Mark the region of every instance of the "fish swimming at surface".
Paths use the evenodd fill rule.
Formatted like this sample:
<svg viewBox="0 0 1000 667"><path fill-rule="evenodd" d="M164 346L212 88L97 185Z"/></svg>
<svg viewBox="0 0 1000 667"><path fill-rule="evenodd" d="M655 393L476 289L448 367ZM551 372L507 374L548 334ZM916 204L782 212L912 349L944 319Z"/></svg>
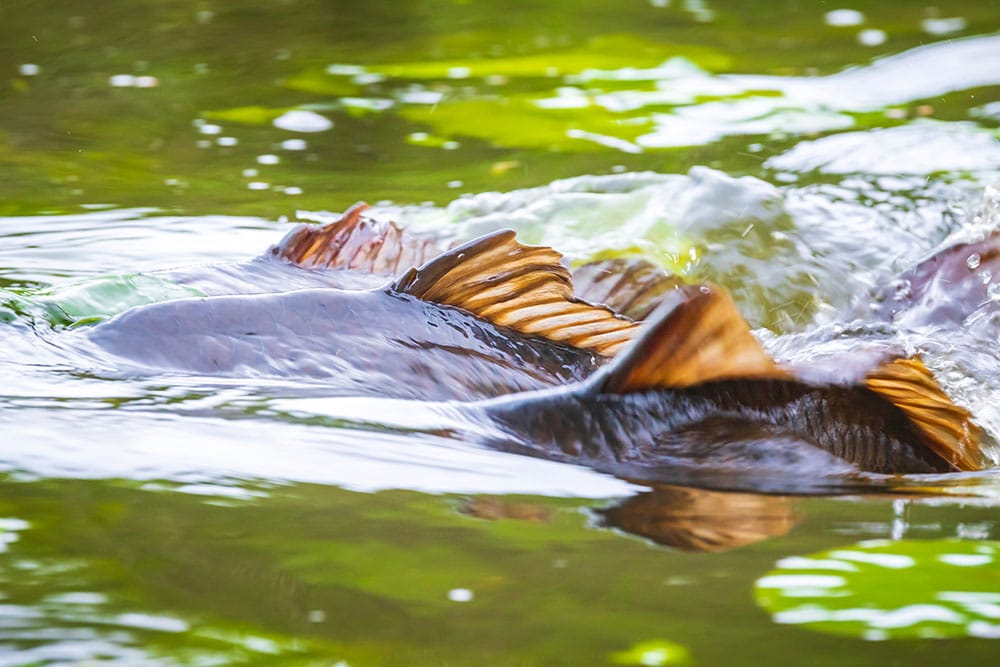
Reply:
<svg viewBox="0 0 1000 667"><path fill-rule="evenodd" d="M135 369L232 377L272 377L322 380L327 394L392 396L428 399L483 398L582 380L631 337L639 325L607 307L593 305L573 297L569 271L560 264L561 255L548 248L523 246L510 231L491 234L446 252L375 289L346 289L327 287L179 299L137 307L96 326L71 332L100 355L111 355L108 365L125 364ZM358 265L351 256L317 277L326 280ZM347 215L336 228L346 235L341 245L355 241L358 235ZM365 269L379 268L379 252L366 252ZM387 248L388 240L382 235L376 250Z"/></svg>
<svg viewBox="0 0 1000 667"><path fill-rule="evenodd" d="M496 232L443 252L430 241L408 242L394 225L377 234L360 224L359 208L330 226L296 229L270 254L309 271L321 282L340 270L397 276L373 290L326 287L181 299L138 307L95 326L68 332L110 364L206 375L299 377L319 380L330 395L360 395L440 401L446 413L460 416L460 427L442 426L459 436L497 449L586 465L633 479L662 480L678 470L829 478L863 471L888 474L980 470L989 463L980 446L984 436L967 411L953 403L919 358L886 349L870 362L850 361L829 374L775 363L755 338L725 290L714 286L676 286L657 279L647 291L638 280L617 291L591 279L591 290L648 318L642 323L575 296L570 274L552 249L519 245L510 231ZM399 272L432 252L439 253L418 267Z"/></svg>
<svg viewBox="0 0 1000 667"><path fill-rule="evenodd" d="M476 405L493 425L490 446L575 461L634 479L656 480L665 468L702 471L822 477L862 471L889 474L980 470L988 463L979 446L983 435L967 411L951 402L919 358L891 357L851 378L822 383L799 377L795 369L776 365L763 351L724 290L693 286L680 291L652 315L649 327L629 348L586 381L567 387L493 399Z"/></svg>

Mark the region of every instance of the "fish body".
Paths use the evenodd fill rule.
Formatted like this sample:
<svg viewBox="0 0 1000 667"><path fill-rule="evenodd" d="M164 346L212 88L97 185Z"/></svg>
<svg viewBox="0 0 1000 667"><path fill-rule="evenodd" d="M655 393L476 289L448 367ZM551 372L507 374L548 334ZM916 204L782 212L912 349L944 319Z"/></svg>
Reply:
<svg viewBox="0 0 1000 667"><path fill-rule="evenodd" d="M230 270L174 272L188 286L198 286L206 275L224 278L219 284L236 294L184 298L136 307L95 326L68 332L73 348L91 348L108 366L175 374L320 380L327 395L359 395L430 400L472 400L567 384L585 379L616 349L627 342L638 324L607 309L574 298L569 273L554 250L520 245L510 231L500 231L438 254L435 258L374 289L357 289L364 284L352 275L360 268L378 268L385 262L386 240L355 248L335 271L297 270L304 275L289 281L288 291L264 291L285 273L272 254L244 267L253 268L245 278ZM324 280L339 287L300 287ZM355 233L346 240L358 245Z"/></svg>
<svg viewBox="0 0 1000 667"><path fill-rule="evenodd" d="M422 300L389 288L361 291L326 288L277 293L179 299L135 308L92 328L72 332L121 364L176 373L228 377L265 377L319 380L328 395L362 395L433 400L481 398L537 389L584 380L601 363L594 352L543 339L519 335L459 309Z"/></svg>
<svg viewBox="0 0 1000 667"><path fill-rule="evenodd" d="M479 404L479 408L495 428L486 439L491 446L570 460L632 477L662 482L662 470L746 472L826 478L860 471L883 474L932 473L980 469L987 463L980 446L983 435L966 410L954 404L920 360L890 353L863 365L844 364L823 381L811 367L807 373L775 363L754 338L726 291L717 288L690 286L676 291L652 314L645 330L621 353L586 381L558 390L509 396Z"/></svg>
<svg viewBox="0 0 1000 667"><path fill-rule="evenodd" d="M604 394L593 390L593 382L572 388L495 399L479 406L495 428L484 440L492 447L570 461L637 479L656 481L667 471L804 475L814 479L865 471L886 474L951 472L955 468L925 445L921 436L902 412L864 387L813 386L802 382L774 380L729 380L686 388L650 390L625 394Z"/></svg>

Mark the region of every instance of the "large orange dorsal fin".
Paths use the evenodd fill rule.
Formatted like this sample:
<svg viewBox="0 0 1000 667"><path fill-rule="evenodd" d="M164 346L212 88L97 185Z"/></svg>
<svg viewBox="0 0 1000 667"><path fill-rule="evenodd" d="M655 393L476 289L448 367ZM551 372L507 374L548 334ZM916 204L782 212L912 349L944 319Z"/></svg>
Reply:
<svg viewBox="0 0 1000 667"><path fill-rule="evenodd" d="M971 414L964 408L955 404L945 393L921 359L915 357L897 359L884 363L868 373L864 381L865 385L902 411L934 452L956 469L964 471L981 470L988 462L981 448L982 432L972 420Z"/></svg>
<svg viewBox="0 0 1000 667"><path fill-rule="evenodd" d="M562 256L552 248L521 245L512 230L502 230L481 237L444 253L418 268L410 269L392 285L398 291L428 301L459 308L499 325L509 327L517 331L611 356L630 340L639 329L639 325L607 308L574 298L570 273L561 263Z"/></svg>
<svg viewBox="0 0 1000 667"><path fill-rule="evenodd" d="M690 285L670 293L648 320L648 327L641 336L608 367L597 381L599 390L605 393L624 393L659 388L680 388L717 380L744 378L751 379L786 379L790 376L775 364L756 339L727 291L719 287Z"/></svg>
<svg viewBox="0 0 1000 667"><path fill-rule="evenodd" d="M443 245L432 237L404 230L391 222L383 222L364 216L367 204L359 201L338 219L325 225L301 224L292 229L278 244L270 249L270 254L305 269L333 269L361 271L385 275L397 275L402 270L421 264L441 251Z"/></svg>

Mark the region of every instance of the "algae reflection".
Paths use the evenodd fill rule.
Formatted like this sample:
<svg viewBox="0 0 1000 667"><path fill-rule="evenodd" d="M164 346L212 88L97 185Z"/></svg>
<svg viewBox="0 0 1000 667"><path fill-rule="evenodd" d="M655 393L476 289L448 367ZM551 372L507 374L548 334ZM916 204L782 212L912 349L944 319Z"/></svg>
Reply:
<svg viewBox="0 0 1000 667"><path fill-rule="evenodd" d="M921 509L932 540L870 541L836 547L824 527L833 517L849 535L870 532L886 514L887 504L802 499L798 501L674 488L653 490L596 512L592 501L524 496L433 496L396 490L363 495L325 486L203 482L177 483L58 480L22 482L3 480L0 568L4 599L1 621L5 649L17 649L16 665L92 659L118 664L239 664L456 665L701 664L757 664L764 656L795 656L803 645L802 629L815 629L855 644L826 644L836 651L850 650L856 665L884 664L886 642L856 642L855 636L880 637L989 636L996 624L996 524L988 507L961 515L960 531L980 531L985 539L940 539L956 525L934 504ZM633 501L646 504L658 493L660 533L684 549L710 549L717 553L688 553L593 527ZM896 658L944 659L955 650L944 642L897 643ZM734 656L717 637L722 626L743 639L743 656ZM963 656L989 656L995 648L989 641L965 647ZM829 620L841 609L853 610L851 619ZM753 606L753 595L775 617L769 618ZM830 575L841 579L837 586L821 586ZM727 545L718 538L728 533L738 539Z"/></svg>
<svg viewBox="0 0 1000 667"><path fill-rule="evenodd" d="M761 165L807 135L899 125L927 115L981 148L996 124L995 6L981 2L950 3L946 11L911 3L868 4L845 24L824 6L787 2L779 8L734 2L597 2L578 12L550 2L524 3L513 13L505 3L432 0L415 8L384 0L359 5L337 1L322 6L299 0L248 7L236 1L180 2L143 14L125 0L111 0L85 9L56 2L15 3L3 8L3 61L7 74L0 161L9 177L0 186L4 213L69 212L97 204L281 216L296 207L347 207L356 199L443 202L456 193L527 187L582 173L606 173L612 169L684 171L696 164L713 164L732 172L761 174ZM962 152L940 143L949 160L935 169L965 169ZM787 178L798 170L770 163ZM899 75L913 66L922 77Z"/></svg>
<svg viewBox="0 0 1000 667"><path fill-rule="evenodd" d="M971 637L999 639L1000 632L1000 542L960 539L925 540L870 540L805 556L794 556L780 559L773 570L756 581L755 592L758 604L771 613L775 622L824 633L857 637L870 640Z"/></svg>
<svg viewBox="0 0 1000 667"><path fill-rule="evenodd" d="M4 513L19 512L2 523L6 551L0 554L0 579L4 584L4 614L0 622L6 648L19 651L12 664L89 659L124 664L298 664L405 665L442 664L546 665L615 662L619 664L678 664L688 651L662 635L696 631L698 624L684 620L668 607L657 612L657 600L674 570L644 544L587 528L580 501L538 498L504 499L502 503L532 508L529 521L493 515L490 521L471 516L466 500L400 492L355 494L326 487L260 487L255 491L224 486L67 481L20 483L5 481ZM593 579L593 572L612 572L625 559L636 567L615 574L613 588ZM595 594L605 599L601 606L589 604Z"/></svg>

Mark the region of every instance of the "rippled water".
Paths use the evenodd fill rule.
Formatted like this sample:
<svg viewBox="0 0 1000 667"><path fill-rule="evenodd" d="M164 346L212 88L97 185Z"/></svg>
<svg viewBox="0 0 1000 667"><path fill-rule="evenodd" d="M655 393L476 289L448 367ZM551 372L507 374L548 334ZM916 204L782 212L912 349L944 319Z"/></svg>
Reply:
<svg viewBox="0 0 1000 667"><path fill-rule="evenodd" d="M320 381L135 372L66 343L67 333L140 304L237 288L240 268L282 237L294 220L325 221L358 199L372 202L372 215L456 240L511 226L525 242L553 245L575 262L606 256L641 256L691 279L724 284L775 355L794 361L889 336L923 353L947 390L997 439L1000 434L1000 332L995 299L976 303L961 326L892 331L869 325L873 295L908 289L892 278L942 247L981 238L1000 225L998 116L1000 59L996 2L935 8L897 3L834 15L810 5L761 14L737 3L600 3L570 16L556 3L530 3L516 16L501 3L331 3L178 3L141 16L130 3L116 1L86 11L40 2L0 7L7 88L0 109L0 213L0 664L316 664L357 665L745 664L993 664L1000 635L999 483L995 472L903 479L895 496L811 498L638 485L581 468L495 452L427 430L441 414L423 403L327 397ZM314 278L276 271L267 288L303 286Z"/></svg>

